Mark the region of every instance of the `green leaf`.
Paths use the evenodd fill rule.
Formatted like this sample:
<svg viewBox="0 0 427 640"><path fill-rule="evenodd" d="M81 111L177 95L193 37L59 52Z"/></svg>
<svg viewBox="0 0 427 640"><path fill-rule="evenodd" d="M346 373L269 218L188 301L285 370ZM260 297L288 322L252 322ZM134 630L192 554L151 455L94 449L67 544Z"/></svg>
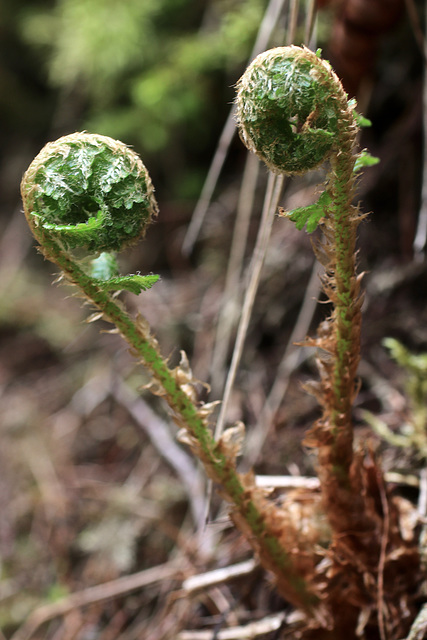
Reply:
<svg viewBox="0 0 427 640"><path fill-rule="evenodd" d="M325 209L331 204L332 200L329 191L325 190L320 196L317 202L311 205L304 207L300 207L288 212L281 209L281 216L286 217L293 221L298 229L301 230L305 227L307 232L311 233L315 231L325 213ZM380 159L369 154L368 150L363 150L358 156L355 162L353 172L356 173L365 167L373 166L379 163Z"/></svg>
<svg viewBox="0 0 427 640"><path fill-rule="evenodd" d="M357 112L356 109L357 103L355 99L353 98L354 99L350 99L348 103L349 107L353 109L353 114L358 126L361 128L364 128L372 126L372 122L367 118Z"/></svg>
<svg viewBox="0 0 427 640"><path fill-rule="evenodd" d="M126 290L138 296L141 292L149 289L158 281L160 276L156 274L151 274L143 276L138 274L134 275L120 276L97 282L97 284L105 290Z"/></svg>
<svg viewBox="0 0 427 640"><path fill-rule="evenodd" d="M355 174L365 167L373 166L379 163L380 159L371 155L367 150L361 151L356 160L353 171Z"/></svg>
<svg viewBox="0 0 427 640"><path fill-rule="evenodd" d="M56 236L58 237L71 248L82 246L92 238L96 232L102 230L105 219L105 215L102 211L98 211L96 216L88 218L87 222L69 225L60 225L52 223L43 223L43 228L49 231L54 231ZM42 217L37 215L37 217Z"/></svg>
<svg viewBox="0 0 427 640"><path fill-rule="evenodd" d="M358 113L359 112L354 111L354 115L357 123L359 127L364 128L371 127L372 125L372 121Z"/></svg>
<svg viewBox="0 0 427 640"><path fill-rule="evenodd" d="M321 219L325 213L325 208L331 203L331 197L328 191L324 191L320 196L317 202L309 206L297 208L289 212L282 211L281 214L293 221L298 229L301 230L305 227L307 232L311 233L315 231Z"/></svg>

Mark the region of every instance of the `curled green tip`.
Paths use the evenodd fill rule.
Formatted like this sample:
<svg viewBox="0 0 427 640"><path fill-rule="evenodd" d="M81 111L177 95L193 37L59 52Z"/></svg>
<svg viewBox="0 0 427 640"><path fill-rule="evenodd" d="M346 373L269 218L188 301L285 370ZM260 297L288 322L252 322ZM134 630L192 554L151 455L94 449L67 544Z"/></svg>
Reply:
<svg viewBox="0 0 427 640"><path fill-rule="evenodd" d="M139 239L143 234L146 226L157 213L157 205L152 184L148 173L139 156L123 143L105 136L86 133L74 133L47 144L35 158L24 175L21 185L21 190L26 217L37 237L44 229L57 236L65 246L71 249L81 247L91 252L117 251Z"/></svg>
<svg viewBox="0 0 427 640"><path fill-rule="evenodd" d="M237 122L241 138L246 146L263 160L271 170L277 173L296 174L315 168L328 158L332 150L337 130L337 107L335 97L331 92L330 81L336 78L331 69L329 64L307 49L294 46L273 48L257 56L239 81L236 103L237 109Z"/></svg>

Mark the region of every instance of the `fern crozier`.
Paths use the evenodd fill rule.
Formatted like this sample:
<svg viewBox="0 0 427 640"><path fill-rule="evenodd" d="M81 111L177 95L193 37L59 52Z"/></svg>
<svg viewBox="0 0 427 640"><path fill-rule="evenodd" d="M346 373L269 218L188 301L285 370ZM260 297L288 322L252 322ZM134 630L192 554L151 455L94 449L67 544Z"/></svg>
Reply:
<svg viewBox="0 0 427 640"><path fill-rule="evenodd" d="M299 174L316 167L326 160L332 151L337 130L337 107L335 98L328 85L328 80L334 74L328 62L321 59L305 47L288 46L271 49L258 55L247 69L238 83L237 106L237 122L242 140L249 150L257 154L274 173Z"/></svg>
<svg viewBox="0 0 427 640"><path fill-rule="evenodd" d="M118 251L124 247L137 241L144 233L146 226L157 213L157 206L154 196L154 190L148 173L139 156L123 143L106 136L84 133L74 133L47 144L35 158L24 175L21 185L25 214L32 229L38 236L43 229L54 231L65 247L71 249L82 247L91 252Z"/></svg>

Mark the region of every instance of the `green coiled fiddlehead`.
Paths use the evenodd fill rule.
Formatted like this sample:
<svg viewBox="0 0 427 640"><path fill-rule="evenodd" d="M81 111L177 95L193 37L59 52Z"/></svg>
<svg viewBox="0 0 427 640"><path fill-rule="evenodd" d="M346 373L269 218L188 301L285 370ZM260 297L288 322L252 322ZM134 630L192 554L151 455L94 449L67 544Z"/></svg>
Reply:
<svg viewBox="0 0 427 640"><path fill-rule="evenodd" d="M282 595L297 606L312 613L319 599L308 588L292 557L262 492L256 492L252 476L242 476L236 472L235 460L238 448L234 436L241 437L241 428L233 428L216 443L208 423L211 407L197 403L192 374L184 355L178 367L171 369L165 361L145 319L140 316L131 317L120 302L110 294L111 290L128 289L136 294L152 285L158 276L117 276L115 259L111 252L133 243L144 234L146 226L158 212L150 178L140 158L122 143L103 136L77 133L48 144L33 161L23 177L21 189L26 217L45 257L59 266L65 275L98 310L97 316L113 324L132 347L132 351L151 372L156 393L163 396L173 411L175 422L186 431L186 441L203 464L208 475L220 487L221 493L232 506L232 518L259 554L262 564L275 574L278 588ZM95 253L95 258L88 257L87 253Z"/></svg>
<svg viewBox="0 0 427 640"><path fill-rule="evenodd" d="M119 250L138 240L157 211L153 188L147 171L139 157L122 143L105 136L81 133L66 136L46 145L29 167L22 180L22 190L28 222L33 229L42 227L47 230L52 229L67 249L81 247L93 252Z"/></svg>
<svg viewBox="0 0 427 640"><path fill-rule="evenodd" d="M276 48L259 55L248 68L238 83L237 118L241 137L248 148L259 156L273 172L284 173L288 175L302 173L315 168L329 156L334 145L334 138L337 132L338 115L336 108L336 94L328 91L321 79L327 79L327 71L324 63L307 50L293 46Z"/></svg>
<svg viewBox="0 0 427 640"><path fill-rule="evenodd" d="M85 250L88 256L85 261L85 270L103 290L128 289L135 293L152 286L159 276L119 276L117 263L113 253L137 241L144 233L147 225L157 213L157 206L149 174L139 157L123 143L104 136L77 132L47 144L33 161L24 175L21 185L21 191L27 220L46 257L57 263L59 258L58 249L65 255L71 256L74 250ZM76 285L77 270L73 276L67 274Z"/></svg>

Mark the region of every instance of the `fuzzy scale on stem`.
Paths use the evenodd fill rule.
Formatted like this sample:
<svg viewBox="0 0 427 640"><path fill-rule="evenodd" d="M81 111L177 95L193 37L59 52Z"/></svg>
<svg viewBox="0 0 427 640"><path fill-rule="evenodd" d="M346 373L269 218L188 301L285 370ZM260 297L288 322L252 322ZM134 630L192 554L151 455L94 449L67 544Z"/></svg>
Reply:
<svg viewBox="0 0 427 640"><path fill-rule="evenodd" d="M170 369L160 352L157 342L151 335L146 321L142 317L132 318L108 292L112 285L127 278L95 277L82 266L73 251L104 252L116 250L135 241L144 233L146 225L158 212L149 175L138 156L122 143L103 136L82 133L67 136L47 145L35 159L23 177L21 189L26 217L45 257L59 266L66 276L101 313L104 319L114 324L135 354L150 371L158 391L166 400L173 411L177 424L186 430L190 447L202 462L209 477L220 486L221 493L232 506L232 518L258 553L264 566L275 574L279 591L294 605L312 613L319 600L308 588L291 555L281 543L276 524L271 517L262 492L256 492L253 477L238 474L235 466L236 448L228 443L226 435L216 443L208 424L209 410L196 402L191 371L184 366ZM110 260L104 260L96 265L96 273L109 268Z"/></svg>

